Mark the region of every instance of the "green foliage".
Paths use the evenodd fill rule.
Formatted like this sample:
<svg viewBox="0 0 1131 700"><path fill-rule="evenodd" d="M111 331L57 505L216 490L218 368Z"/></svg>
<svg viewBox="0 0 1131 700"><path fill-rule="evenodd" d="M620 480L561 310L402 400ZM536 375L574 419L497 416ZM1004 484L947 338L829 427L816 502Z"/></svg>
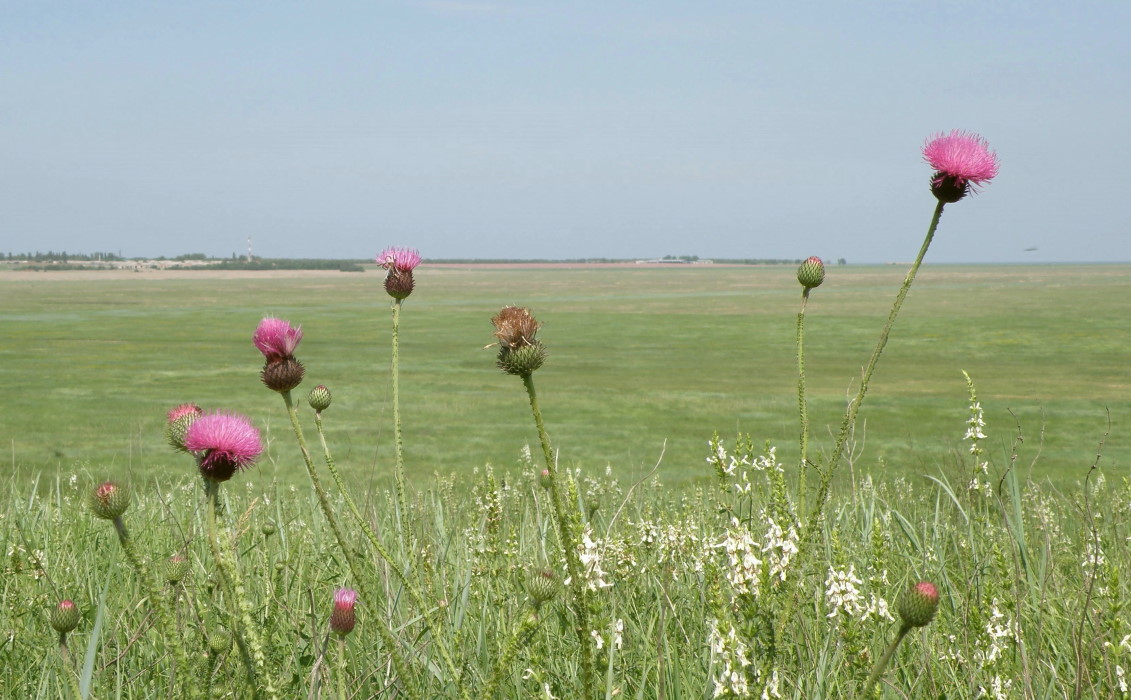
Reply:
<svg viewBox="0 0 1131 700"><path fill-rule="evenodd" d="M459 472L486 463L507 464L520 445L538 442L526 408L511 395L513 380L494 369L490 318L503 304L529 304L542 321L549 359L538 372L539 385L554 397L545 417L565 463L638 472L650 469L663 449L660 473L669 484L700 476L703 446L715 429L749 431L774 441L786 463L797 458L794 341L797 288L793 267L675 266L663 269L452 269L421 266L402 314L401 372L406 474L410 482L434 469ZM330 439L340 462L358 483L379 484L392 473L393 447L390 413L388 300L380 274L288 274L183 272L120 278L39 277L13 273L0 277L0 374L9 404L0 414L5 460L24 486L39 472L68 472L84 459L112 472L148 476L186 469L163 441L164 411L186 401L244 412L274 433L287 417L258 379L262 358L248 340L258 321L268 313L302 324L306 335L298 353L308 372L301 392L324 383L336 397ZM1126 347L1131 346L1131 278L1126 266L926 266L903 311L860 416L854 471L916 476L951 460L959 435L952 426L953 411L962 406L961 369L976 378L987 419L1004 426L1020 420L1029 434L1018 465L1026 467L1040 451L1033 475L1071 482L1092 461L1092 444L1106 428L1106 409L1118 418L1131 412L1131 396L1124 381ZM809 301L806 326L807 377L812 459L830 448L853 377L857 377L904 271L893 266L835 268ZM274 442L257 476L289 484L306 482L300 459ZM1114 430L1104 451L1109 463L1124 463L1131 454L1131 432ZM1000 435L983 446L998 459L1010 448Z"/></svg>

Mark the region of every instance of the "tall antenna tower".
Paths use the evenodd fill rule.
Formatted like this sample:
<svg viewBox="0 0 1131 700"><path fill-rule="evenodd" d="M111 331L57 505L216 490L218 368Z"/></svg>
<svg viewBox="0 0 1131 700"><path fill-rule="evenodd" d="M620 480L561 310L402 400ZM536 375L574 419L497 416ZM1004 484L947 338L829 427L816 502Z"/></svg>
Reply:
<svg viewBox="0 0 1131 700"><path fill-rule="evenodd" d="M247 242L247 256L246 261L251 264L252 260L252 238L248 235Z"/></svg>

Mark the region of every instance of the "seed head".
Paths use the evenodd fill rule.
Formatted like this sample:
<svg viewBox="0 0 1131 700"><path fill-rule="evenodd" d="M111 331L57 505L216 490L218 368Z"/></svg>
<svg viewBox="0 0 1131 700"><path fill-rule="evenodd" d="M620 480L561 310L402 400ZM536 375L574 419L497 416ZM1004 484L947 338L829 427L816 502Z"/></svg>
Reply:
<svg viewBox="0 0 1131 700"><path fill-rule="evenodd" d="M108 520L113 520L121 516L129 506L130 500L130 495L128 486L109 480L97 486L91 493L89 500L89 506L96 517Z"/></svg>
<svg viewBox="0 0 1131 700"><path fill-rule="evenodd" d="M904 624L913 627L920 627L925 626L931 622L937 611L939 603L939 594L935 585L929 582L924 581L915 584L908 589L900 598L897 605L900 616Z"/></svg>
<svg viewBox="0 0 1131 700"><path fill-rule="evenodd" d="M519 376L528 376L541 367L546 358L546 351L541 342L535 338L540 325L529 310L523 307L506 306L491 319L496 329L495 333L500 349L497 360L497 366L506 373Z"/></svg>

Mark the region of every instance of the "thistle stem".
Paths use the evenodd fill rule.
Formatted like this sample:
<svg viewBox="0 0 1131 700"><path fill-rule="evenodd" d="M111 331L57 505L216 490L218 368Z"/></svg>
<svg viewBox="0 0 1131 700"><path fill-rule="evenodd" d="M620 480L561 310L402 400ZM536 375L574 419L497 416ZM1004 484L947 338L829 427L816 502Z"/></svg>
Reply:
<svg viewBox="0 0 1131 700"><path fill-rule="evenodd" d="M395 465L394 470L395 484L398 507L400 511L399 518L403 521L407 516L407 508L403 453L403 439L399 400L399 323L402 299L394 299L392 306L392 366L391 370L392 378L392 407L394 422Z"/></svg>
<svg viewBox="0 0 1131 700"><path fill-rule="evenodd" d="M875 347L863 373L858 392L849 405L844 417L834 450L822 473L818 489L802 541L803 545L809 542L816 532L828 497L833 474L843 456L849 436L855 424L860 407L867 392L872 375L889 338L890 332L934 236L944 207L944 202L938 201L927 232L919 252L907 275L896 297L886 322L881 331Z"/></svg>
<svg viewBox="0 0 1131 700"><path fill-rule="evenodd" d="M238 569L231 555L231 541L226 529L222 534L217 522L217 514L221 507L219 499L219 482L205 478L204 482L207 499L207 525L211 550L224 584L232 596L237 607L236 619L239 624L235 626L234 635L246 668L254 696L258 699L264 692L271 700L278 697L271 674L267 672L265 652ZM263 688L258 684L262 678Z"/></svg>
<svg viewBox="0 0 1131 700"><path fill-rule="evenodd" d="M411 601L418 609L432 639L459 690L461 698L469 698L462 684L458 668L430 615L426 614L427 608L421 595L410 583L402 568L395 562L357 506L337 469L326 440L320 412L315 412L315 425L324 454L325 463L347 506L357 523L375 550L407 592ZM415 697L413 683L390 631L382 624L378 628L383 640L388 648L394 666L402 678L410 697ZM313 482L317 484L316 489L321 489L304 439L300 437L300 445ZM358 577L355 570L355 577L364 597L373 600L380 600L371 596L367 580ZM302 435L288 395L284 395L298 436ZM347 557L352 563L353 553L347 550ZM340 545L346 550L345 541L339 540Z"/></svg>
<svg viewBox="0 0 1131 700"><path fill-rule="evenodd" d="M913 627L905 623L901 626L895 638L884 654L877 662L865 684L862 692L860 696L861 700L865 700L870 697L871 690L888 665L897 648L905 636Z"/></svg>
<svg viewBox="0 0 1131 700"><path fill-rule="evenodd" d="M72 666L69 651L66 642L66 633L60 633L59 638L59 647L63 668L63 674L67 677L69 688L73 696L74 700L83 700L77 677L76 671Z"/></svg>
<svg viewBox="0 0 1131 700"><path fill-rule="evenodd" d="M588 635L588 604L578 547L580 543L575 526L576 517L567 517L565 498L554 461L549 437L544 425L531 373L520 375L529 398L530 405L539 435L551 487L551 498L558 526L560 540L565 554L568 572L571 580L572 604L576 617L575 632L578 639L582 657L582 676L585 698L594 698L593 658Z"/></svg>
<svg viewBox="0 0 1131 700"><path fill-rule="evenodd" d="M798 394L800 426L800 445L798 501L798 512L804 512L808 463L808 451L809 423L806 398L806 384L804 368L804 327L805 313L811 287L803 287L801 305L797 319L797 333L796 337L798 376Z"/></svg>

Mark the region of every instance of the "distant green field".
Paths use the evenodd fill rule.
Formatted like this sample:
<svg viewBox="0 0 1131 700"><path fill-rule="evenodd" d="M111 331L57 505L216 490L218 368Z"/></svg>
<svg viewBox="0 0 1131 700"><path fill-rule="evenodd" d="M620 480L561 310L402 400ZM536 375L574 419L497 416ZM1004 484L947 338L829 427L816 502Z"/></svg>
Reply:
<svg viewBox="0 0 1131 700"><path fill-rule="evenodd" d="M781 460L797 459L795 323L801 293L792 267L702 267L587 269L430 268L424 265L402 315L402 403L408 471L415 479L492 464L513 466L523 444L538 442L520 381L495 370L490 318L503 304L529 305L541 321L551 360L535 376L545 417L562 463L596 471L611 463L624 476L650 469L663 452L661 473L667 481L707 476L706 443L715 429L729 439L737 430L776 443ZM306 335L297 354L308 370L299 398L318 382L330 386L336 401L324 416L338 463L357 480L383 480L391 474L392 450L389 367L390 314L379 271L361 274L328 272L224 279L192 273L158 277L73 278L21 272L0 278L0 375L4 392L0 429L6 463L28 480L38 472L153 475L186 468L186 459L164 446L164 411L185 401L247 413L269 433L271 447L253 477L305 484L306 476L291 438L282 401L258 382L262 358L249 341L259 318L269 313L302 325ZM934 473L952 463L965 428L967 397L961 369L972 375L986 411L991 457L1004 465L1019 426L1024 439L1018 463L1026 471L1039 452L1034 475L1075 480L1085 473L1111 420L1102 464L1121 467L1131 456L1131 388L1127 370L1131 333L1131 266L928 266L923 269L896 326L860 416L855 472ZM814 291L807 312L808 389L816 450L826 448L903 276L904 266L831 267L825 285Z"/></svg>

